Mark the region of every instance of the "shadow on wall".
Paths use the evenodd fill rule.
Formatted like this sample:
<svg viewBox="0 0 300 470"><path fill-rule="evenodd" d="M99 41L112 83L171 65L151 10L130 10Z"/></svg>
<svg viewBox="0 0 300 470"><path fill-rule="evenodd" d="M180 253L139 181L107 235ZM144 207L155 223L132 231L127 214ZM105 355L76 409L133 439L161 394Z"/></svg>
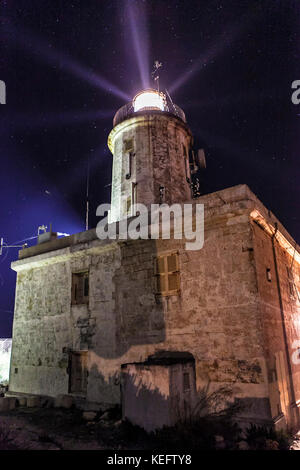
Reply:
<svg viewBox="0 0 300 470"><path fill-rule="evenodd" d="M93 351L101 358L113 359L122 357L132 346L158 344L164 342L166 338L165 316L167 312L166 305L167 299L157 293L158 277L156 273L157 247L156 240L133 240L120 242L121 260L120 266L116 271L113 278L114 294L114 317L108 319L101 327L101 319L98 326L101 331L94 331L88 348ZM177 295L176 301L181 302ZM148 351L145 352L144 360Z"/></svg>
<svg viewBox="0 0 300 470"><path fill-rule="evenodd" d="M120 404L120 374L119 370L115 370L104 375L104 371L96 364L94 362L89 371L88 378L88 390L87 392L88 402L94 403L98 403L100 405L107 404L109 405Z"/></svg>
<svg viewBox="0 0 300 470"><path fill-rule="evenodd" d="M122 366L121 380L122 408L123 418L129 419L132 423L140 426L149 432L164 426L173 426L179 421L185 421L191 418L193 410L196 404L196 392L195 361L193 355L187 352L171 351L162 351L148 357L145 362L124 364Z"/></svg>
<svg viewBox="0 0 300 470"><path fill-rule="evenodd" d="M95 364L92 368L91 373L95 386L92 397L92 389L89 389L89 399L103 397L104 403L120 403L120 393L121 397L123 419L128 419L132 424L143 427L148 433L166 426L171 427L179 423L188 422L204 417L215 422L237 422L242 428L252 423L263 425L272 426L272 421L268 399L264 398L250 397L246 398L238 397L240 390L236 385L221 385L217 387L209 382L203 387L196 390L195 361L193 355L187 352L175 351L158 351L143 362L128 363L121 366L121 374L116 372L105 379Z"/></svg>

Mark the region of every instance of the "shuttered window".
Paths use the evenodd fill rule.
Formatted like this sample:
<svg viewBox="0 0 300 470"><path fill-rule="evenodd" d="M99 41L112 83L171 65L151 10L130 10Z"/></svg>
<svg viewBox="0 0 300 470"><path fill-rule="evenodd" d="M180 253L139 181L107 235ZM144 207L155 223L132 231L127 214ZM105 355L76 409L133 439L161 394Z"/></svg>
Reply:
<svg viewBox="0 0 300 470"><path fill-rule="evenodd" d="M157 292L163 295L178 295L180 288L179 263L178 265L178 252L174 252L159 256L156 260L156 264Z"/></svg>

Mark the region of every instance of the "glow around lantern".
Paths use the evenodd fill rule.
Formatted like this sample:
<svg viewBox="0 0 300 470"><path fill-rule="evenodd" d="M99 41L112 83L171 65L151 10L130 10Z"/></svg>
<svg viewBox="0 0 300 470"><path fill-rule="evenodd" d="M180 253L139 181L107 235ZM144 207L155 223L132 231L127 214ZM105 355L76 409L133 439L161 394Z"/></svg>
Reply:
<svg viewBox="0 0 300 470"><path fill-rule="evenodd" d="M136 112L145 109L158 109L162 111L164 111L164 101L163 94L159 93L158 91L152 90L147 90L141 92L137 94L133 100L134 112Z"/></svg>

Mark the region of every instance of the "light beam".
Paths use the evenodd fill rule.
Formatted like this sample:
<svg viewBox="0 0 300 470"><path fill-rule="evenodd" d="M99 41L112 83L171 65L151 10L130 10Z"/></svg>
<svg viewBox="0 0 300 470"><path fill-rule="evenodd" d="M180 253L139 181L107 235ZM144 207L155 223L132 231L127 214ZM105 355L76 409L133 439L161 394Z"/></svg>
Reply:
<svg viewBox="0 0 300 470"><path fill-rule="evenodd" d="M149 59L149 39L147 19L146 8L141 2L137 5L133 0L126 0L125 9L125 17L128 17L133 46L136 56L141 80L143 88L148 88L150 84Z"/></svg>
<svg viewBox="0 0 300 470"><path fill-rule="evenodd" d="M178 78L169 88L170 93L173 93L184 84L198 72L205 67L211 62L215 60L226 48L231 46L233 42L237 40L240 35L245 32L252 22L254 18L257 18L258 12L255 6L247 14L245 22L241 20L237 23L231 24L227 26L217 40L205 51L198 57L191 68L178 77Z"/></svg>
<svg viewBox="0 0 300 470"><path fill-rule="evenodd" d="M55 66L66 71L90 84L113 94L123 100L128 101L130 100L130 96L121 90L115 85L102 76L76 62L76 61L61 52L54 49L51 44L46 43L43 39L28 34L15 29L10 24L10 29L12 29L10 36L13 41L20 47L30 53L35 57L37 53L41 60L49 65Z"/></svg>
<svg viewBox="0 0 300 470"><path fill-rule="evenodd" d="M46 127L51 128L61 127L63 125L74 125L89 121L112 118L115 112L114 110L109 110L105 111L99 110L88 111L76 110L72 110L74 111L48 113L39 115L33 115L26 113L18 113L18 114L9 116L9 121L14 131L22 130L30 128L34 130L42 129Z"/></svg>

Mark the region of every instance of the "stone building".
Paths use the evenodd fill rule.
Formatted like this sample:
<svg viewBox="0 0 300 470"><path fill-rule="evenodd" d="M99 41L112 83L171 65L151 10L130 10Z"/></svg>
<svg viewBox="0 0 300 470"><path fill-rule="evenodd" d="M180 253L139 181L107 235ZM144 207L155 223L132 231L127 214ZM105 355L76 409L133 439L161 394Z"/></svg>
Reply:
<svg viewBox="0 0 300 470"><path fill-rule="evenodd" d="M298 424L300 400L300 372L299 347L300 332L299 271L300 256L299 247L272 213L268 211L245 184L195 198L196 172L201 162L193 150L193 137L187 125L183 111L160 94L159 101L140 108L131 103L117 112L109 139L109 146L113 154L112 203L109 225L134 215L135 203L144 203L148 208L153 203L204 204L204 246L197 250L186 250L186 238L154 239L98 239L96 229L39 244L19 251L19 260L12 263L17 278L9 393L55 396L69 393L83 406L121 403L121 374L131 370L130 394L137 396L146 389L150 403L169 404L171 390L177 389L182 396L194 386L193 401L197 400L197 392L209 382L215 389L225 384L235 387L235 398L245 405L240 419L261 424L274 424L279 427ZM170 373L178 387L161 378L172 354ZM165 355L169 359L159 364L148 359ZM179 368L174 367L174 354L178 356ZM193 358L193 363L181 360L188 355Z"/></svg>

